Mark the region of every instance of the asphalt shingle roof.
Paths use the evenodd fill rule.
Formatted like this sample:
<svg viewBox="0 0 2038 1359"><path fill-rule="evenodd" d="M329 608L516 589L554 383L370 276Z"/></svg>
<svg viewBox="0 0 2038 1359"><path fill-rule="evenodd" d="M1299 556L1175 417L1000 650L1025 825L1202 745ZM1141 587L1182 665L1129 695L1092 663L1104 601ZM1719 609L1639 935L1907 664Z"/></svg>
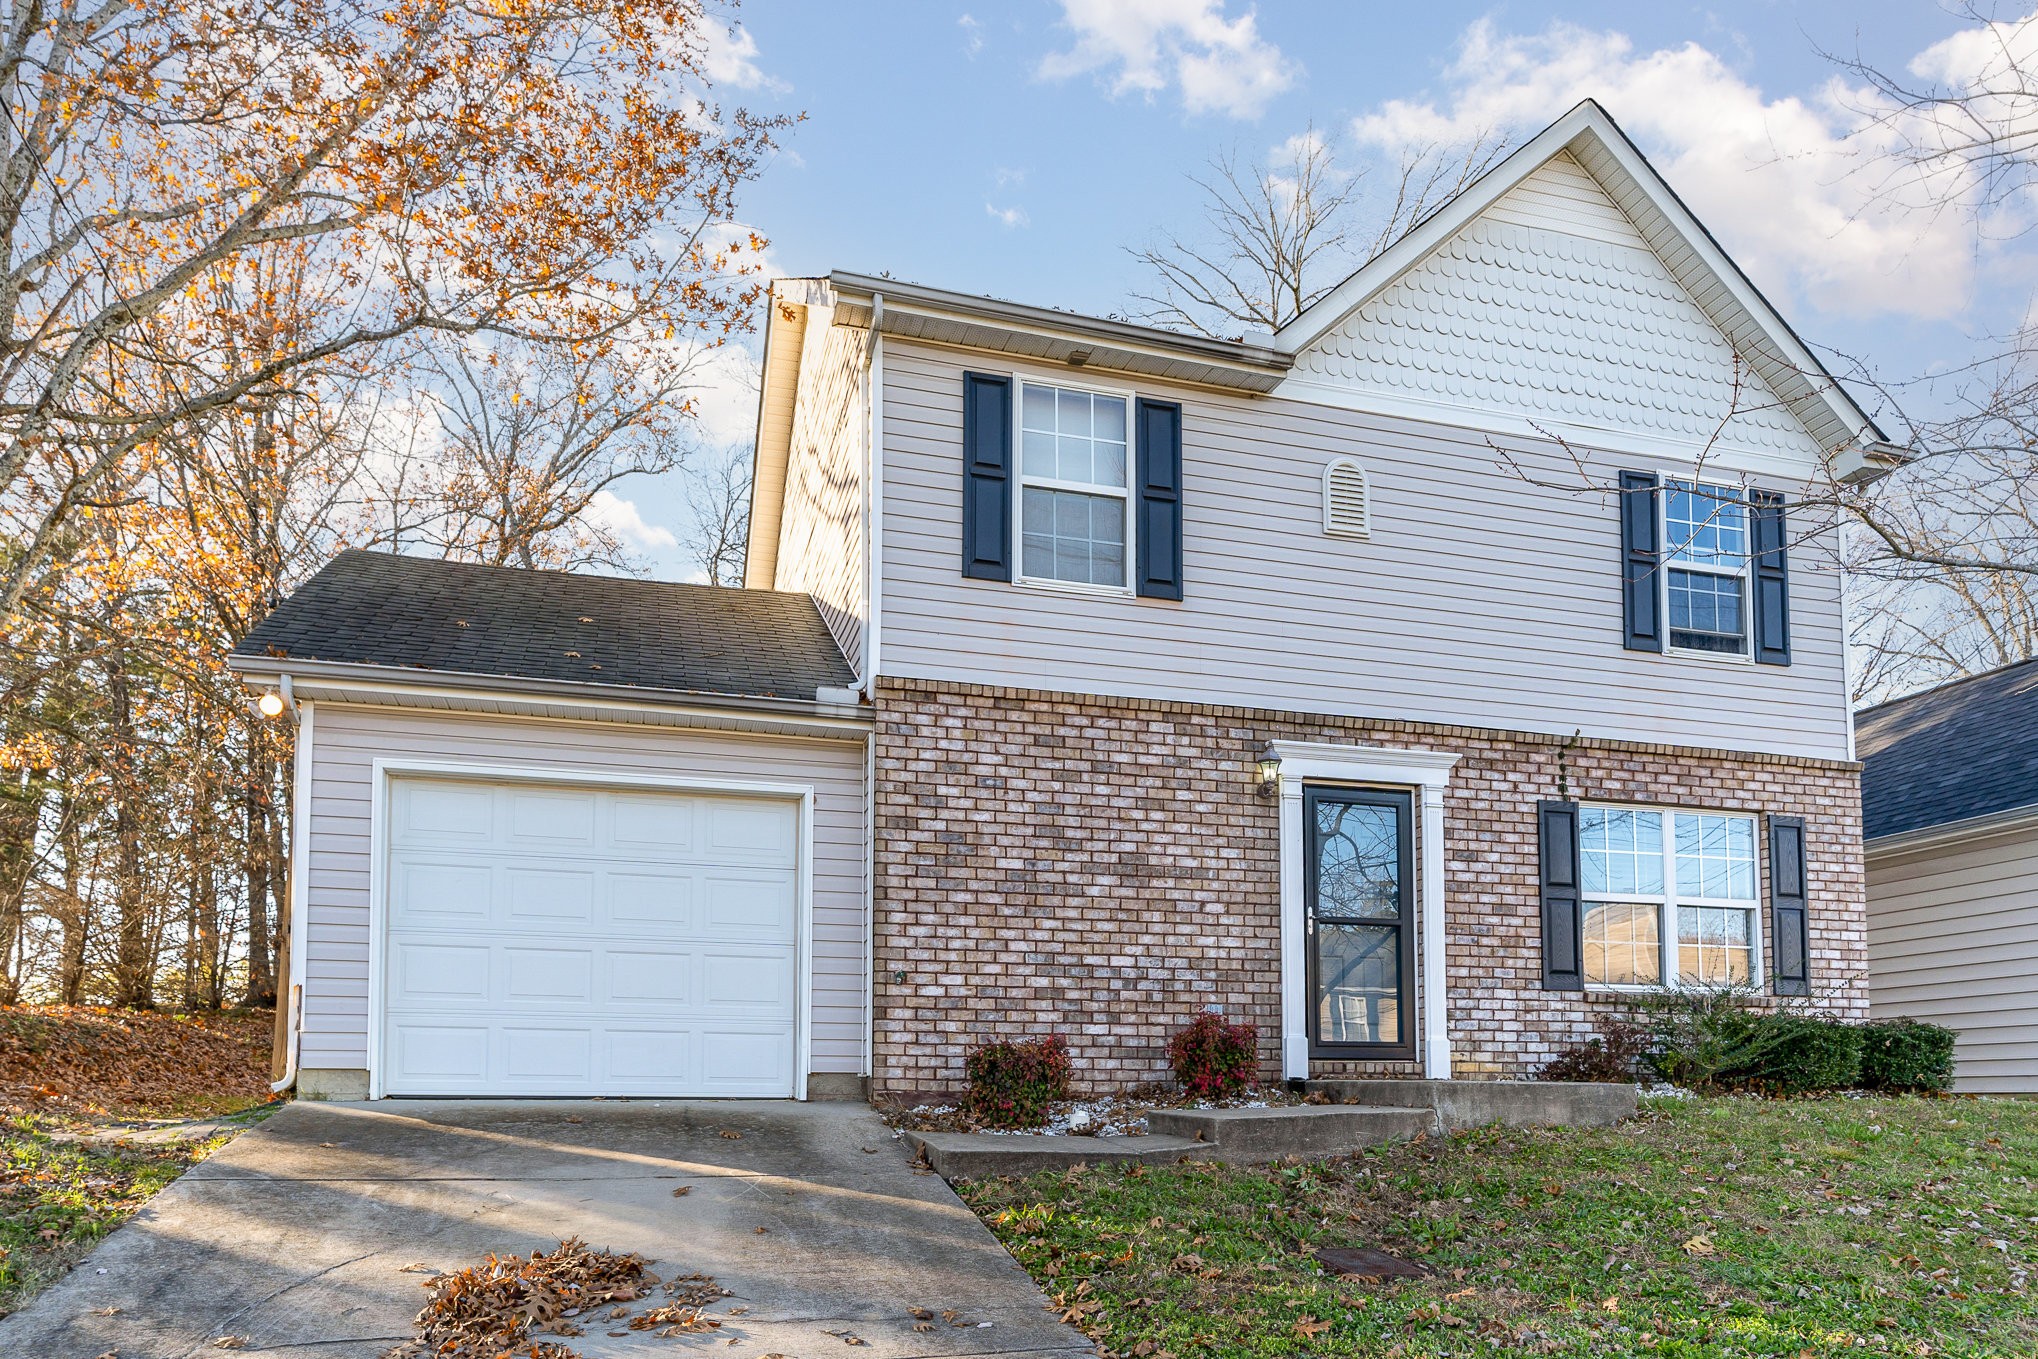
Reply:
<svg viewBox="0 0 2038 1359"><path fill-rule="evenodd" d="M251 631L233 654L492 676L613 685L668 692L812 700L819 686L848 687L853 674L809 595L469 564L351 549L337 556Z"/></svg>
<svg viewBox="0 0 2038 1359"><path fill-rule="evenodd" d="M1963 679L1856 713L1856 754L1863 762L1864 835L1871 839L2038 804L2038 661L2030 661Z"/></svg>

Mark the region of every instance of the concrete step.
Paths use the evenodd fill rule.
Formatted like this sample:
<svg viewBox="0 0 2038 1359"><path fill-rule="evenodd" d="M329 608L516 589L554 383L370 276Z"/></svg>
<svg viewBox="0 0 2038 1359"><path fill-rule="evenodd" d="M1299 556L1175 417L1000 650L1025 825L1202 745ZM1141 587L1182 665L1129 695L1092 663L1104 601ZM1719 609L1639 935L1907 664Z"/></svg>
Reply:
<svg viewBox="0 0 2038 1359"><path fill-rule="evenodd" d="M1148 1124L1153 1133L1200 1140L1214 1152L1213 1159L1236 1164L1269 1162L1292 1156L1314 1158L1348 1154L1359 1148L1412 1137L1435 1129L1435 1117L1429 1109L1364 1105L1298 1105L1254 1108L1162 1109L1149 1113Z"/></svg>
<svg viewBox="0 0 2038 1359"><path fill-rule="evenodd" d="M1447 1131L1493 1124L1516 1126L1608 1126L1634 1115L1638 1107L1638 1089L1633 1083L1609 1084L1533 1081L1356 1079L1308 1081L1308 1089L1339 1103L1417 1108L1433 1112L1437 1130Z"/></svg>
<svg viewBox="0 0 2038 1359"><path fill-rule="evenodd" d="M906 1131L903 1137L920 1151L936 1173L949 1180L993 1176L1026 1175L1045 1170L1066 1170L1077 1165L1128 1162L1169 1164L1185 1159L1216 1160L1216 1149L1192 1136L1151 1135L1102 1137L1065 1135L931 1132Z"/></svg>

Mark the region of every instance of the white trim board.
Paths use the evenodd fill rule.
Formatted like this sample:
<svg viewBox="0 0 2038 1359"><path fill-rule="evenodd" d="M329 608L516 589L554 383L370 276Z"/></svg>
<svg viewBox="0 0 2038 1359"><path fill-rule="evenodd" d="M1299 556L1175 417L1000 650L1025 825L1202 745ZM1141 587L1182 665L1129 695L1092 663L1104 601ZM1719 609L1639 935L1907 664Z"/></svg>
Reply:
<svg viewBox="0 0 2038 1359"><path fill-rule="evenodd" d="M636 789L664 792L719 793L796 801L796 979L794 1099L805 1101L812 1057L813 943L813 831L815 788L809 784L734 780L704 777L643 775L397 757L376 757L371 764L371 840L368 927L368 1001L367 1052L370 1100L384 1099L388 901L389 785L395 777L468 779L500 783Z"/></svg>
<svg viewBox="0 0 2038 1359"><path fill-rule="evenodd" d="M1417 790L1417 913L1421 1038L1420 1055L1426 1079L1450 1079L1451 1057L1448 1027L1443 796L1453 768L1461 757L1457 753L1275 740L1268 748L1278 763L1283 1078L1307 1079L1310 1069L1307 1015L1312 1000L1307 994L1303 796L1305 784L1336 784Z"/></svg>

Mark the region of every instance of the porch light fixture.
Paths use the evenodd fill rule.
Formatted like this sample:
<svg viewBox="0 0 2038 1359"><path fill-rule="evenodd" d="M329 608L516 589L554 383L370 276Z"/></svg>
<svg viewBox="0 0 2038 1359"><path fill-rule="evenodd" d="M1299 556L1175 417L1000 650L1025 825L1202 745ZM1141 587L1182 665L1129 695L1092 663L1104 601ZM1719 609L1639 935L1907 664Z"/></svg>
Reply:
<svg viewBox="0 0 2038 1359"><path fill-rule="evenodd" d="M285 703L280 693L274 690L268 690L261 694L257 705L260 712L265 718L274 719L282 715L285 709Z"/></svg>
<svg viewBox="0 0 2038 1359"><path fill-rule="evenodd" d="M1257 793L1263 797L1272 797L1278 790L1280 759L1270 747L1262 753L1256 762Z"/></svg>

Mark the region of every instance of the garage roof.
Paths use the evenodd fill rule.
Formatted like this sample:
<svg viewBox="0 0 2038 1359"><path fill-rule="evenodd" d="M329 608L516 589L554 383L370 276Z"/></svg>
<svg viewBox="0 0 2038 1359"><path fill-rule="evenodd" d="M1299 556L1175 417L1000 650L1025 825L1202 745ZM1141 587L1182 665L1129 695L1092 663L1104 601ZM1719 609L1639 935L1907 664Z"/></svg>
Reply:
<svg viewBox="0 0 2038 1359"><path fill-rule="evenodd" d="M822 687L850 688L856 679L810 595L481 565L351 549L336 557L257 625L233 652L234 659L376 666L478 677L501 677L738 697L814 700Z"/></svg>
<svg viewBox="0 0 2038 1359"><path fill-rule="evenodd" d="M1872 839L2038 805L2038 661L2026 661L1868 708L1856 714L1857 753L1863 762L1862 783L1864 836Z"/></svg>

